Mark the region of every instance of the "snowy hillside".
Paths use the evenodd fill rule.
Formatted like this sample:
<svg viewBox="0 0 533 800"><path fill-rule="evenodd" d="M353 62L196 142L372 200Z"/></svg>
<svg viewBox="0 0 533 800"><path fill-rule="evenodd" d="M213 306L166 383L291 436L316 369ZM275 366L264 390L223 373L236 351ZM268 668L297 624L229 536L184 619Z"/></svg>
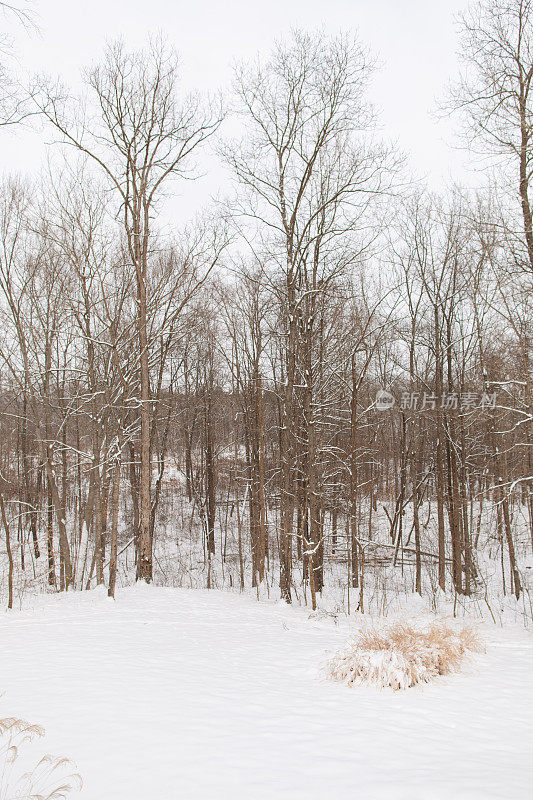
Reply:
<svg viewBox="0 0 533 800"><path fill-rule="evenodd" d="M356 621L317 615L279 603L258 603L236 594L138 586L120 591L114 603L101 591L36 599L35 606L1 617L2 663L1 670L2 716L18 716L46 727L43 751L73 758L84 781L82 800L157 800L164 798L239 800L354 798L367 800L523 800L531 797L533 782L531 711L533 704L533 641L530 633L516 628L481 627L488 651L476 657L463 673L402 692L364 688L353 689L322 681L318 675L328 653L344 644Z"/></svg>

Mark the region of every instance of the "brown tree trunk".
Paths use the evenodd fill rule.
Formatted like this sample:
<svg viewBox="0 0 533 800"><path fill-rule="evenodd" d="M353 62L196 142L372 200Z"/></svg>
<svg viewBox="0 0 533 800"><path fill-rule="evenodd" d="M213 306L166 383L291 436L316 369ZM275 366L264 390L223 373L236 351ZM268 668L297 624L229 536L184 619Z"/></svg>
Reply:
<svg viewBox="0 0 533 800"><path fill-rule="evenodd" d="M350 456L349 460L350 466L349 513L350 525L351 576L351 584L355 589L359 584L358 533L357 523L358 507L358 474L357 451L357 407L358 397L355 355L351 356L351 379L350 422Z"/></svg>
<svg viewBox="0 0 533 800"><path fill-rule="evenodd" d="M13 556L11 546L11 539L9 526L6 515L4 501L2 492L0 489L0 510L5 533L6 549L8 560L8 609L13 609L13 587L14 565Z"/></svg>
<svg viewBox="0 0 533 800"><path fill-rule="evenodd" d="M445 489L443 447L443 427L441 405L441 401L443 389L443 379L440 340L440 323L437 305L435 301L434 313L435 337L435 384L437 401L436 424L436 473L435 477L437 510L438 536L438 578L439 586L444 592L446 587L445 568L445 560L446 556L445 545L444 500Z"/></svg>
<svg viewBox="0 0 533 800"><path fill-rule="evenodd" d="M50 486L50 481L48 481L47 502L47 543L48 565L48 584L51 586L56 586L55 560L54 555L53 528L53 513L54 509L51 489Z"/></svg>
<svg viewBox="0 0 533 800"><path fill-rule="evenodd" d="M119 455L116 460L114 472L113 485L111 525L110 557L109 568L109 579L108 596L114 598L117 572L118 542L118 528L120 489L121 460Z"/></svg>
<svg viewBox="0 0 533 800"><path fill-rule="evenodd" d="M207 526L207 550L210 555L215 554L215 526L216 504L216 478L214 456L212 405L211 387L209 387L207 391L205 414L205 464L206 486L206 504Z"/></svg>

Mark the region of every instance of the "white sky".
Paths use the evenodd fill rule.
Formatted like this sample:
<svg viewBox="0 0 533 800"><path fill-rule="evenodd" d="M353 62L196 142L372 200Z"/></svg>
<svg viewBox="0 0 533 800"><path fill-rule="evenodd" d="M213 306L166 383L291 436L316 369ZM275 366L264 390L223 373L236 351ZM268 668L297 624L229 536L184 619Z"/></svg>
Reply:
<svg viewBox="0 0 533 800"><path fill-rule="evenodd" d="M94 0L85 3L69 0L35 0L41 34L25 34L3 20L3 27L14 34L18 62L23 69L60 75L66 83L76 83L80 67L97 61L106 40L121 36L129 47L141 46L149 32L162 31L182 55L184 80L189 88L209 89L222 88L230 82L232 59L251 57L258 52L267 53L273 40L295 26L312 29L322 26L333 33L345 28L358 31L361 41L369 46L383 65L374 81L371 98L380 110L383 133L397 141L403 151L409 154L413 171L420 176L425 176L431 188L438 189L453 179L473 186L480 182L479 177L468 171L466 154L453 148L453 123L437 121L432 113L436 99L444 94L448 82L458 71L455 19L458 11L466 7L467 0L268 0L258 3L244 0ZM43 136L13 128L0 130L0 169L11 172L35 172L44 158ZM212 175L192 187L189 182L184 188L194 206L210 192L217 191L220 180Z"/></svg>

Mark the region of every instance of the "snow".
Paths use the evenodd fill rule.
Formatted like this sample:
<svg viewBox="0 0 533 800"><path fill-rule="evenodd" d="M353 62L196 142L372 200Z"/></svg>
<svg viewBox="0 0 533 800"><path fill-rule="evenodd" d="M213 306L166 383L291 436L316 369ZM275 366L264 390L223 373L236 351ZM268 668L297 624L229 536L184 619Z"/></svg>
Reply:
<svg viewBox="0 0 533 800"><path fill-rule="evenodd" d="M356 621L317 615L278 603L255 602L249 598L224 592L138 586L121 590L112 602L100 590L31 600L34 607L7 613L0 619L2 654L0 674L1 716L19 716L46 727L45 751L74 759L84 780L82 800L236 799L269 800L273 798L354 800L519 800L532 797L533 775L531 712L533 708L533 638L522 629L481 626L488 652L476 656L465 672L401 692L370 687L350 688L321 680L319 671L330 653L343 646Z"/></svg>

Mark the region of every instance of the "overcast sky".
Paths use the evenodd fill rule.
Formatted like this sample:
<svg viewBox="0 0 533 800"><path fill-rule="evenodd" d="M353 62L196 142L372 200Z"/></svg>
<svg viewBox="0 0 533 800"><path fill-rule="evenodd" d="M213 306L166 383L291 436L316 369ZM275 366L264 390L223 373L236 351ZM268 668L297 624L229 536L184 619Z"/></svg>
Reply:
<svg viewBox="0 0 533 800"><path fill-rule="evenodd" d="M313 29L320 27L335 33L342 29L358 31L361 41L369 46L383 65L373 82L371 98L378 107L383 130L387 136L393 138L410 157L413 170L437 190L452 179L475 186L480 178L469 173L466 154L453 148L453 124L434 119L435 100L444 94L448 82L458 71L456 17L468 0L278 0L226 0L93 0L84 4L67 0L35 0L40 34L28 34L8 26L14 37L18 63L25 70L59 74L67 84L77 81L81 67L98 60L106 40L121 36L129 47L141 46L149 32L162 31L182 55L184 81L188 86L203 89L222 88L230 82L232 60L268 52L273 40L294 27ZM0 166L4 171L35 172L43 158L42 136L11 128L0 131ZM212 177L203 182L208 191L217 187ZM203 187L196 185L194 195L201 196Z"/></svg>

